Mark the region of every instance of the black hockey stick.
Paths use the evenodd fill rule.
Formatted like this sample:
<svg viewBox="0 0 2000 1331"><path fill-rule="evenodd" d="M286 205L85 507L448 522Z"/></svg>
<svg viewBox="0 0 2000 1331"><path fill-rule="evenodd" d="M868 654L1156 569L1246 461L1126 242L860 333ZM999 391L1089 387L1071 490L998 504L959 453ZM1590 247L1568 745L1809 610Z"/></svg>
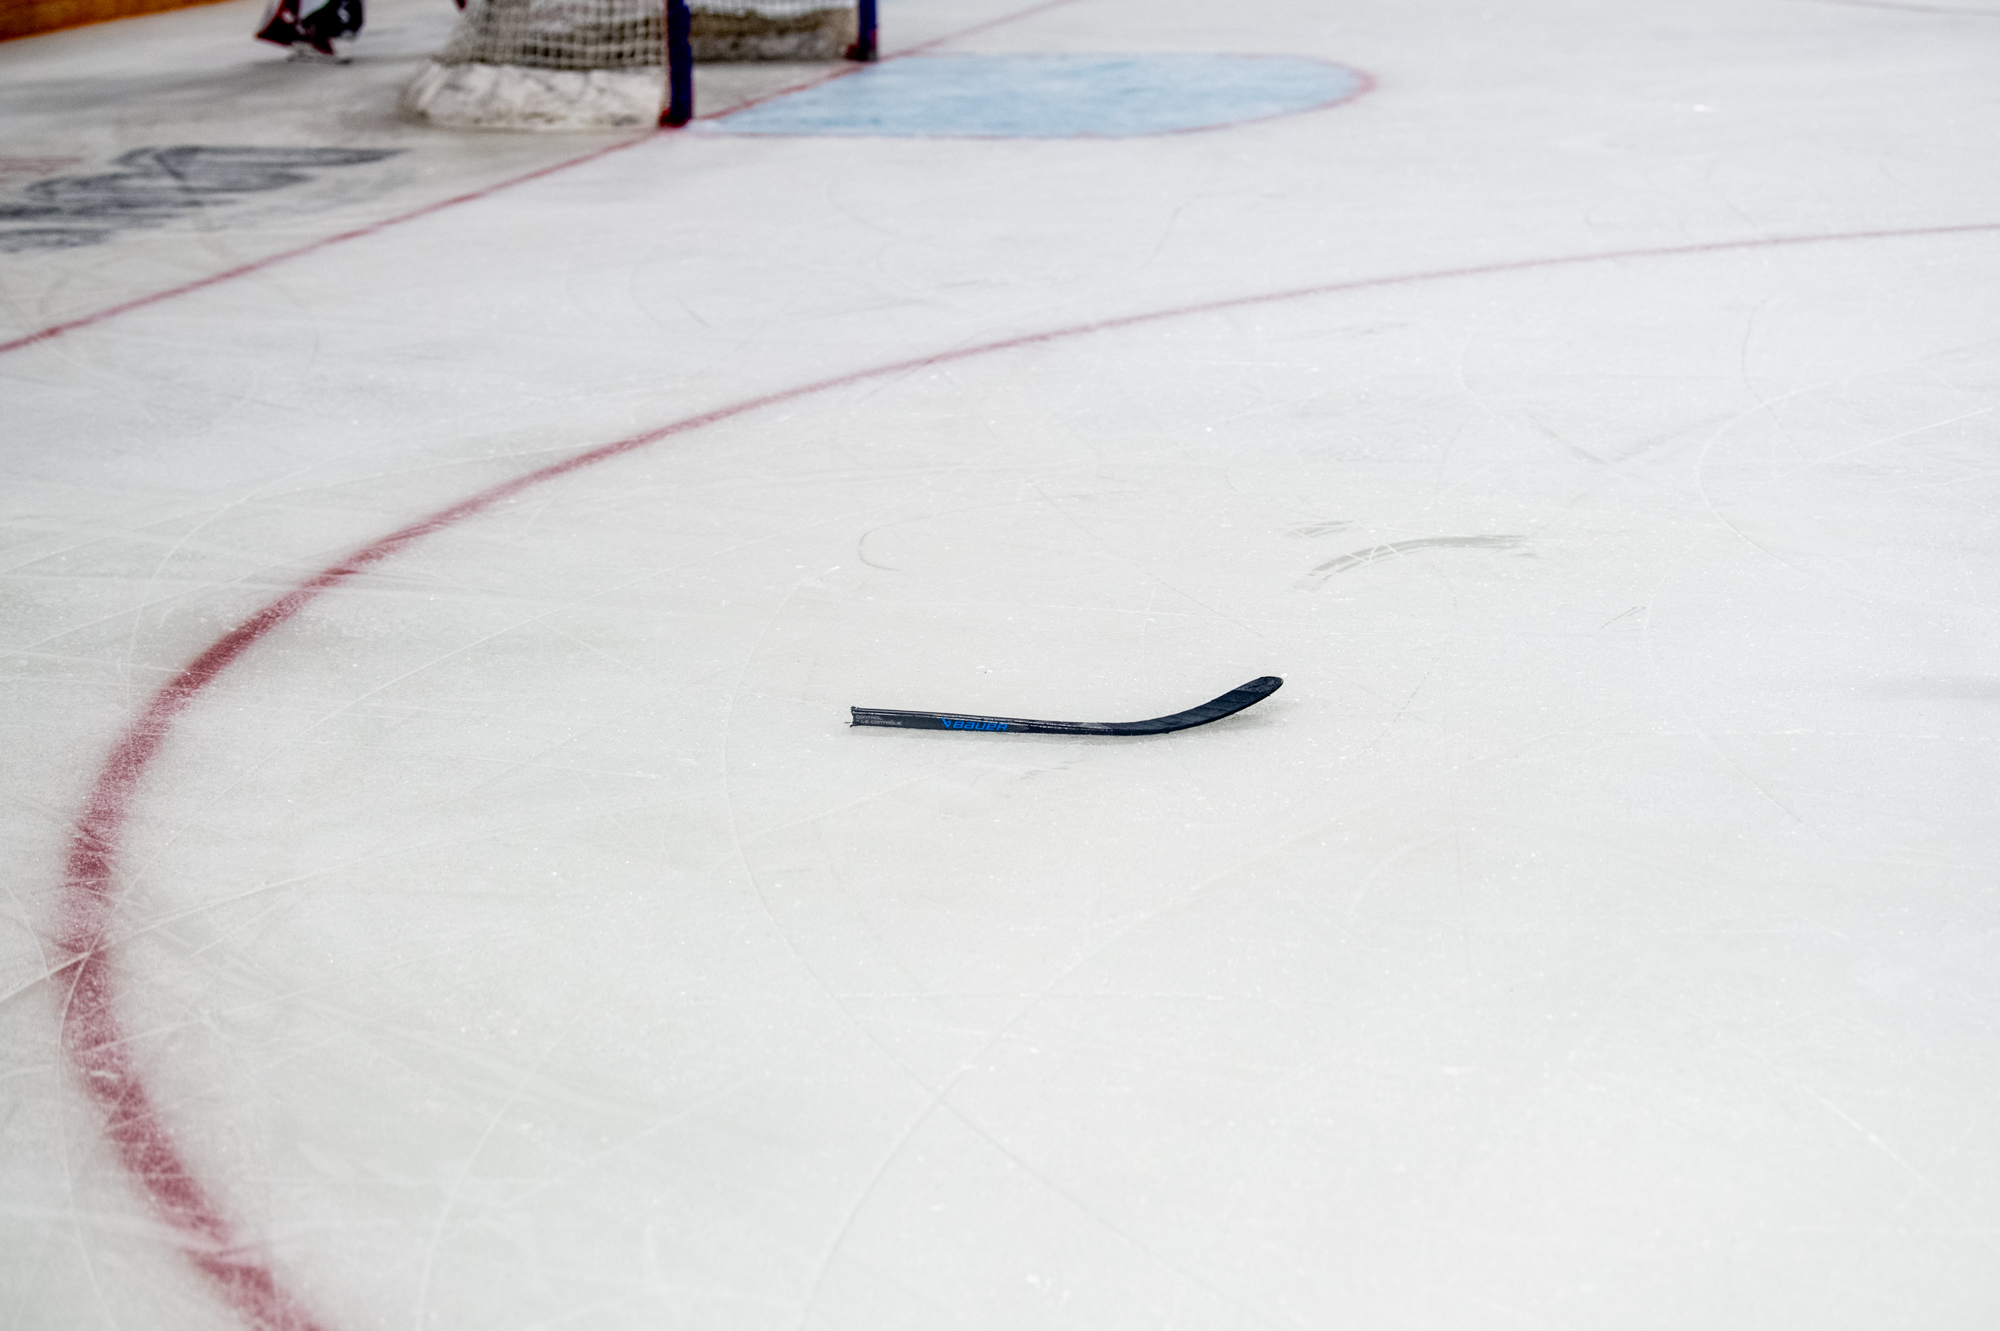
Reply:
<svg viewBox="0 0 2000 1331"><path fill-rule="evenodd" d="M1163 734L1206 724L1246 709L1275 692L1283 684L1281 678L1268 676L1255 679L1197 707L1159 718L1129 722L1095 723L1068 722L852 707L852 725L969 731L1052 734L1126 736Z"/></svg>

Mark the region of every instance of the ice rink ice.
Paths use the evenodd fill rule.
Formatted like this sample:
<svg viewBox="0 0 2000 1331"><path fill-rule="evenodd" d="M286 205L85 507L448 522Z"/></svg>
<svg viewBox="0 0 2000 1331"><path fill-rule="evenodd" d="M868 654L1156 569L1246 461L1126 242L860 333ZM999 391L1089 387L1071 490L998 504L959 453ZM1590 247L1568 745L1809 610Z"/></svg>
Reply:
<svg viewBox="0 0 2000 1331"><path fill-rule="evenodd" d="M454 20L449 0L374 0L351 66L301 67L251 40L257 5L236 1L0 45L0 365L6 404L0 511L0 1326L13 1331L1513 1331L1974 1331L2000 1323L2000 0L886 0L884 56L1282 56L1358 70L1370 86L1337 106L1186 134L1024 139L729 134L727 111L839 71L704 68L694 130L644 136L452 133L397 120L395 96ZM1286 687L1240 716L1174 735L1126 740L848 728L849 705L1097 721L1159 716L1269 673Z"/></svg>

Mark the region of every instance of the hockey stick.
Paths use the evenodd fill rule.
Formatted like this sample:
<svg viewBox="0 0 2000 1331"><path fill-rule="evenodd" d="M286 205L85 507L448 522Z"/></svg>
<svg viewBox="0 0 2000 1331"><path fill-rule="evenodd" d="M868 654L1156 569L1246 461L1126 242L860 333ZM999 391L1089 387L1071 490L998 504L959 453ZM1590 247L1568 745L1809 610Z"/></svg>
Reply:
<svg viewBox="0 0 2000 1331"><path fill-rule="evenodd" d="M1275 692L1283 684L1281 678L1268 676L1255 679L1197 707L1159 718L1130 722L1082 723L852 707L852 725L947 730L1048 734L1128 736L1163 734L1206 724L1246 709Z"/></svg>

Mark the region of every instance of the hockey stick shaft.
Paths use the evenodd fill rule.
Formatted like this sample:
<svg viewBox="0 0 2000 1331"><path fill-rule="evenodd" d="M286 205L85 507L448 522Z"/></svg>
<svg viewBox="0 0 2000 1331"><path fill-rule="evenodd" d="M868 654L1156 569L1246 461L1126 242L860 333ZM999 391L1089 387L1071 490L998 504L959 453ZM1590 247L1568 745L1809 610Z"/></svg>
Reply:
<svg viewBox="0 0 2000 1331"><path fill-rule="evenodd" d="M1194 708L1167 716L1134 722L1067 722L935 712L852 707L852 725L974 732L1086 735L1144 735L1168 733L1201 725L1226 717L1262 701L1282 685L1281 678L1268 676L1256 679Z"/></svg>

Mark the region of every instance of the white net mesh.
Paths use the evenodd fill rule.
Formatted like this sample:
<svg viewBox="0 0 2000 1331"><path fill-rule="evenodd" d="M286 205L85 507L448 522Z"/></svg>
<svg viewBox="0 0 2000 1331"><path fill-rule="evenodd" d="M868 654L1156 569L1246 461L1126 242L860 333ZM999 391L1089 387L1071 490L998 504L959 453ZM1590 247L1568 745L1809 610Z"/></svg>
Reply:
<svg viewBox="0 0 2000 1331"><path fill-rule="evenodd" d="M663 64L664 5L657 0L471 0L451 40L436 59L445 64L480 63L572 70L623 68ZM748 3L691 6L691 37L696 61L821 60L838 58L855 39L854 6L815 0L752 0Z"/></svg>
<svg viewBox="0 0 2000 1331"><path fill-rule="evenodd" d="M654 123L664 87L664 0L470 0L449 42L404 91L405 112L439 124L470 128L569 129L634 127ZM691 44L695 61L810 61L838 59L857 38L856 5L818 0L724 0L691 4Z"/></svg>
<svg viewBox="0 0 2000 1331"><path fill-rule="evenodd" d="M752 0L748 3L691 4L691 41L696 62L755 61L814 61L839 59L857 37L855 4L828 4L826 0Z"/></svg>
<svg viewBox="0 0 2000 1331"><path fill-rule="evenodd" d="M656 0L470 0L447 46L433 58L445 65L476 63L560 70L617 69L663 65L663 5Z"/></svg>

